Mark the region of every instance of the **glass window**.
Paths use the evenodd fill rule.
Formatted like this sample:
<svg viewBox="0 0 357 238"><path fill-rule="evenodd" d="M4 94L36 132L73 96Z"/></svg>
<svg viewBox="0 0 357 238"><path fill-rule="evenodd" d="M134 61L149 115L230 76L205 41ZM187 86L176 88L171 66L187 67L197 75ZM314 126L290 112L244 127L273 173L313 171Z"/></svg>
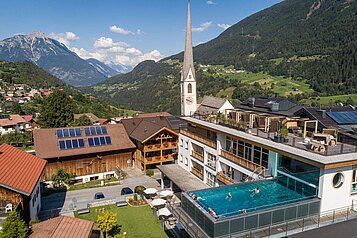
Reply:
<svg viewBox="0 0 357 238"><path fill-rule="evenodd" d="M207 185L209 185L210 187L214 187L215 185L215 176L211 173L207 171L206 170L206 175L207 183L206 181Z"/></svg>
<svg viewBox="0 0 357 238"><path fill-rule="evenodd" d="M188 93L192 93L192 84L190 82L188 85ZM191 76L190 75L190 77L191 77Z"/></svg>
<svg viewBox="0 0 357 238"><path fill-rule="evenodd" d="M213 155L209 153L207 153L207 165L213 169L215 170L216 168L216 156Z"/></svg>
<svg viewBox="0 0 357 238"><path fill-rule="evenodd" d="M335 174L333 178L333 186L334 188L338 188L342 186L344 181L344 175L340 172L339 172Z"/></svg>

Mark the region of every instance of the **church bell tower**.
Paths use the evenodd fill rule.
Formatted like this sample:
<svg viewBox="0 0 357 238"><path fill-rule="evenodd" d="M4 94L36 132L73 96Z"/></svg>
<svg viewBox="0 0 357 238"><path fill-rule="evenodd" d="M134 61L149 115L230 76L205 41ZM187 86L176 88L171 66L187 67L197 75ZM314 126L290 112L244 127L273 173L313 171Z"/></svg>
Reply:
<svg viewBox="0 0 357 238"><path fill-rule="evenodd" d="M181 73L181 115L186 116L190 116L194 114L197 109L196 83L195 71L194 66L193 58L192 37L191 11L190 0L188 0L188 11L186 31L184 58L183 67Z"/></svg>

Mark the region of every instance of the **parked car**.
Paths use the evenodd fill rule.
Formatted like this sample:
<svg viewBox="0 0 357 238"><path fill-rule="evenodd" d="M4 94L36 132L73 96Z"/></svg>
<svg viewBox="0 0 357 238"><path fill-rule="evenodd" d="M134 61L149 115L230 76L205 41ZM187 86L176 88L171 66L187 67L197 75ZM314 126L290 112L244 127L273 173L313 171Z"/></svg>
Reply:
<svg viewBox="0 0 357 238"><path fill-rule="evenodd" d="M146 189L144 186L140 185L138 187L137 185L134 189L134 192L140 195L143 194L144 194L144 190Z"/></svg>
<svg viewBox="0 0 357 238"><path fill-rule="evenodd" d="M105 198L104 194L101 192L99 192L95 194L94 199L96 200Z"/></svg>
<svg viewBox="0 0 357 238"><path fill-rule="evenodd" d="M122 187L121 194L121 195L125 195L132 194L134 193L132 189L128 187L124 187L123 189Z"/></svg>

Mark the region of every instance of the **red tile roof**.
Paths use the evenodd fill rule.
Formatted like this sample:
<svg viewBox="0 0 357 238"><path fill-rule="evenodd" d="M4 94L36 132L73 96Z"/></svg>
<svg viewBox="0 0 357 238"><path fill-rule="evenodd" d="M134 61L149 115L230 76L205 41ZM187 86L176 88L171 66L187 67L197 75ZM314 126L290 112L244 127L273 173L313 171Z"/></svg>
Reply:
<svg viewBox="0 0 357 238"><path fill-rule="evenodd" d="M139 114L135 117L138 118L147 118L158 117L162 116L164 117L173 116L170 113L166 112L155 112L153 113L149 113Z"/></svg>
<svg viewBox="0 0 357 238"><path fill-rule="evenodd" d="M22 118L26 121L24 122L29 122L33 120L33 115L23 115Z"/></svg>
<svg viewBox="0 0 357 238"><path fill-rule="evenodd" d="M28 153L21 150L13 147L7 144L2 144L0 147L0 187L4 187L11 190L15 191L28 196L32 193L46 165L46 161Z"/></svg>
<svg viewBox="0 0 357 238"><path fill-rule="evenodd" d="M92 232L93 227L94 223L93 222L71 217L64 216L60 216L55 218L47 220L43 222L36 224L32 225L32 233L28 238L89 238Z"/></svg>

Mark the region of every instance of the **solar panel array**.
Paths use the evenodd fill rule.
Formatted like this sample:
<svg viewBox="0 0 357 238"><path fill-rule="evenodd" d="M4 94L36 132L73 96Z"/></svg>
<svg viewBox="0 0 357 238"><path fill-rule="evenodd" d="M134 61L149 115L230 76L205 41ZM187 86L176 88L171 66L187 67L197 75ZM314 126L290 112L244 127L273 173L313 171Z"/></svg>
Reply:
<svg viewBox="0 0 357 238"><path fill-rule="evenodd" d="M100 137L94 137L88 138L88 143L90 147L98 146L111 145L111 140L110 136L102 136Z"/></svg>
<svg viewBox="0 0 357 238"><path fill-rule="evenodd" d="M79 148L83 148L84 146L84 139L82 138L78 139L74 139L64 140L59 140L59 146L60 150L75 149Z"/></svg>
<svg viewBox="0 0 357 238"><path fill-rule="evenodd" d="M61 150L76 149L85 147L85 140L82 136L82 128L65 128L63 129L57 129L56 134L57 132L57 138L62 140L58 140L59 149ZM88 146L90 147L110 145L112 144L110 136L105 136L108 134L106 126L96 126L94 127L85 127L84 130L86 136L91 136L102 135L104 136L93 137L88 138ZM80 137L82 138L70 139L64 139L67 138L71 138L74 137Z"/></svg>
<svg viewBox="0 0 357 238"><path fill-rule="evenodd" d="M82 136L82 133L81 128L68 128L64 129L57 129L57 138L64 138L77 137Z"/></svg>
<svg viewBox="0 0 357 238"><path fill-rule="evenodd" d="M107 127L105 126L98 126L96 127L88 127L84 128L86 136L105 135L107 134Z"/></svg>
<svg viewBox="0 0 357 238"><path fill-rule="evenodd" d="M333 119L336 123L341 124L357 124L357 111L349 111L345 112L327 112L327 115Z"/></svg>

